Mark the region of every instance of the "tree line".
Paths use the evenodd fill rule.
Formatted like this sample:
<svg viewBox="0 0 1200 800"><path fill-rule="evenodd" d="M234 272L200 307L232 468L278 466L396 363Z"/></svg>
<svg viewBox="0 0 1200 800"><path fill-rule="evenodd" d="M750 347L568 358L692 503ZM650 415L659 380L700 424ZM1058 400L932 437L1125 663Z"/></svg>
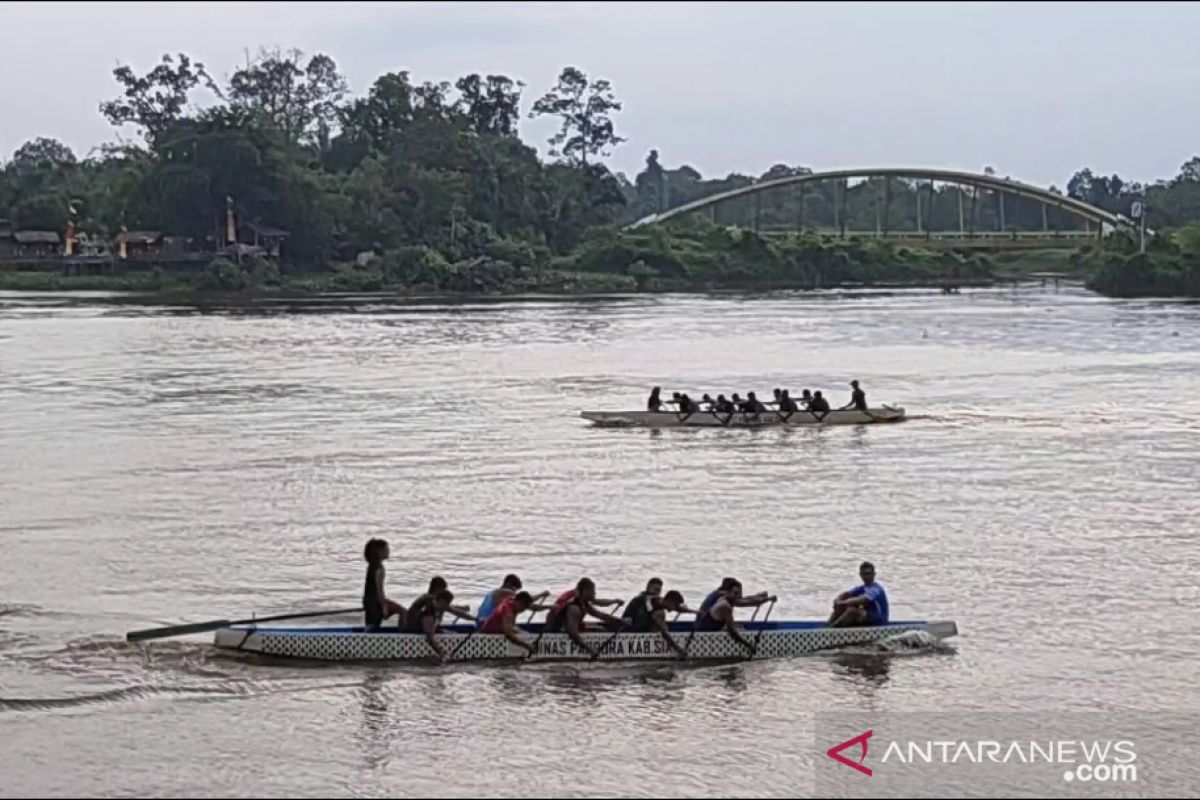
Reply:
<svg viewBox="0 0 1200 800"><path fill-rule="evenodd" d="M352 96L348 82L329 55L267 49L222 81L186 54L166 55L146 73L124 64L113 70L116 92L98 108L117 131L135 131L134 137L99 147L83 159L54 139L39 138L22 145L0 171L0 213L20 228L62 230L69 213L90 236L113 236L122 228L185 236L214 247L222 238L227 203L243 219L289 230L285 254L289 265L318 267L352 259L363 251L386 253L421 245L451 262L488 253L540 265L579 248L588 233L729 189L811 171L802 166L775 165L758 177L738 174L709 180L688 165L667 169L653 150L634 179L610 171L603 161L620 142L614 117L623 108L609 82L568 66L530 106L529 115L557 121L547 161L518 135L525 84L504 75L466 75L452 82L416 82L408 71L381 74L361 96ZM877 179L854 184L840 197L830 182L730 201L714 211L714 222L745 226L917 230L918 201L924 230L1069 229L1081 225L1074 217L1030 200L995 194L956 186ZM1167 228L1200 219L1200 161L1200 156L1185 163L1176 177L1146 186L1083 169L1066 182L1066 194L1127 215L1134 200L1145 199L1150 226Z"/></svg>
<svg viewBox="0 0 1200 800"><path fill-rule="evenodd" d="M0 174L0 213L20 228L62 230L70 208L80 229L113 236L120 229L153 231L219 242L227 203L232 203L239 218L289 230L288 261L317 266L367 250L385 250L420 243L456 257L479 250L485 244L512 238L561 251L576 245L586 228L619 220L626 206L619 180L599 161L620 140L611 116L621 108L609 83L569 66L534 104L530 115L557 119L560 128L552 139L554 161L545 162L517 134L524 84L502 75L467 75L453 82L414 82L408 71L380 75L362 97L350 98L348 83L330 56L268 50L221 82L186 54L167 55L145 74L123 65L113 71L119 92L98 109L118 129L134 128L137 139L103 146L82 161L59 141L41 138L22 144ZM214 101L200 108L193 97L206 90Z"/></svg>

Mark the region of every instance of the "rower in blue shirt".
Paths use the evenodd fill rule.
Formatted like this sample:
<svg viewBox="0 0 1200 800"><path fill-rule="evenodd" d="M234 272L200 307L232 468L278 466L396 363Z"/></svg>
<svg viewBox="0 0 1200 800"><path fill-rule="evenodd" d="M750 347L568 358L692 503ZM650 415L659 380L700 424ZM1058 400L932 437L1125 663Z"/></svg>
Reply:
<svg viewBox="0 0 1200 800"><path fill-rule="evenodd" d="M889 609L887 595L883 586L875 581L875 568L871 563L864 561L860 566L859 575L862 580L862 584L838 595L833 604L833 612L828 623L830 627L875 626L888 624L889 618Z"/></svg>

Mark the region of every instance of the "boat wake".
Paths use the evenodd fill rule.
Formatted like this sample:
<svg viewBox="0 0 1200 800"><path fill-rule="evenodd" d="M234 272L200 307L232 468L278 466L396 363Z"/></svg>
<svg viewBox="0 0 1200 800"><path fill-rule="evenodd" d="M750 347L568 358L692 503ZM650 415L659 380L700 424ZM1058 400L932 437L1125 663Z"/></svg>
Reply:
<svg viewBox="0 0 1200 800"><path fill-rule="evenodd" d="M113 704L125 701L151 699L162 696L178 696L204 697L216 699L246 696L253 693L235 687L225 688L137 685L60 698L10 698L0 697L0 713L7 712L61 710L101 704Z"/></svg>
<svg viewBox="0 0 1200 800"><path fill-rule="evenodd" d="M0 603L0 617L13 616L19 616L33 614L41 610L36 606L28 604L14 603Z"/></svg>
<svg viewBox="0 0 1200 800"><path fill-rule="evenodd" d="M870 643L848 647L838 651L845 654L882 655L911 655L955 652L955 648L945 640L937 637L924 630L910 630Z"/></svg>

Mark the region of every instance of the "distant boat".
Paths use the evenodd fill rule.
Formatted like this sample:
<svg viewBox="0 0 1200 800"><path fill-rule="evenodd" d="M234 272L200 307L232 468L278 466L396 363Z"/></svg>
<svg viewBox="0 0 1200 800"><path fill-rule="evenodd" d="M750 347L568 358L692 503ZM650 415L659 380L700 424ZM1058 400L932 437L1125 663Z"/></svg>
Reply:
<svg viewBox="0 0 1200 800"><path fill-rule="evenodd" d="M902 421L906 417L904 408L885 406L864 411L853 409L822 412L803 410L784 412L773 410L762 412L721 412L706 410L684 413L669 411L622 411L616 412L582 411L579 416L600 426L669 428L680 427L748 427L865 424Z"/></svg>

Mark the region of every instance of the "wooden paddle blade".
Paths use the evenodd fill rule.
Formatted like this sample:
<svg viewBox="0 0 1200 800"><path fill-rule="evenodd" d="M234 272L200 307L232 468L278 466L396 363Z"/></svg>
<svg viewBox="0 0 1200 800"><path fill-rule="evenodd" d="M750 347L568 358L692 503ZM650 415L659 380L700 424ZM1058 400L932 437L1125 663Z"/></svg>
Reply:
<svg viewBox="0 0 1200 800"><path fill-rule="evenodd" d="M237 625L254 625L265 622L361 613L362 607L350 608L320 611L293 613L231 621L226 619L128 632L126 638L131 642L201 633Z"/></svg>
<svg viewBox="0 0 1200 800"><path fill-rule="evenodd" d="M133 642L187 635L212 631L229 626L233 624L230 620L222 619L190 624L140 630L127 633L126 638L128 642Z"/></svg>

